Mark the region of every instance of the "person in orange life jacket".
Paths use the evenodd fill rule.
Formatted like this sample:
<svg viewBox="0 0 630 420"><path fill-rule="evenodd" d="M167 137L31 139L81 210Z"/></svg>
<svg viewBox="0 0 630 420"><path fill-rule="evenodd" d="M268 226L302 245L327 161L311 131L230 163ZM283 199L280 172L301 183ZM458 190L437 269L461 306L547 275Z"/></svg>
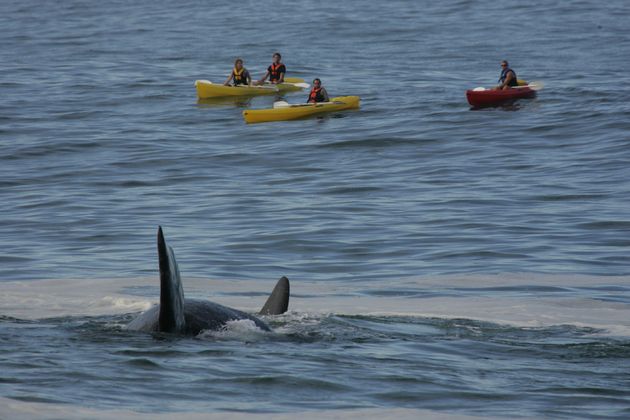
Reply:
<svg viewBox="0 0 630 420"><path fill-rule="evenodd" d="M330 101L329 97L325 88L321 86L321 79L317 78L313 80L313 87L309 95L307 103L313 103L328 102Z"/></svg>
<svg viewBox="0 0 630 420"><path fill-rule="evenodd" d="M495 87L495 90L503 90L518 86L518 83L516 73L509 66L508 62L504 59L501 63L501 67L502 69L499 80L499 85Z"/></svg>
<svg viewBox="0 0 630 420"><path fill-rule="evenodd" d="M224 85L229 86L232 80L234 86L245 85L251 85L251 78L249 73L247 69L243 65L243 61L241 58L237 58L234 63L234 67L230 75L225 82Z"/></svg>
<svg viewBox="0 0 630 420"><path fill-rule="evenodd" d="M281 61L281 54L277 52L272 55L272 64L268 68L265 74L256 84L263 84L269 77L269 82L273 84L283 83L286 71L286 67Z"/></svg>

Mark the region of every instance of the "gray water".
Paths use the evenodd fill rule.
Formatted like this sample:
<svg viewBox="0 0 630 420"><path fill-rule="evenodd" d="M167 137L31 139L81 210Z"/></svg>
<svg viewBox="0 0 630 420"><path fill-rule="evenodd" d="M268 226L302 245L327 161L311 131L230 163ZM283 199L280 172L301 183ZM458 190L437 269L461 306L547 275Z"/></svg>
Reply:
<svg viewBox="0 0 630 420"><path fill-rule="evenodd" d="M404 408L485 416L630 417L630 215L630 91L626 69L630 55L630 4L624 1L506 2L447 1L337 2L221 2L45 2L4 0L0 10L0 289L0 402L49 403L101 410L120 408L134 412L288 412ZM161 224L176 252L187 293L255 311L280 275L291 278L294 297L289 315L268 319L276 331L268 335L239 324L227 332L183 340L128 332L124 325L159 296L154 233ZM223 82L238 55L253 74L261 76L275 50L281 51L290 77L321 78L331 96L360 95L362 110L303 120L247 126L241 117L242 109L271 107L275 97L198 103L193 84L197 78ZM496 83L501 59L508 59L520 78L545 82L537 98L504 107L470 110L464 90ZM288 102L304 102L305 92L284 96Z"/></svg>

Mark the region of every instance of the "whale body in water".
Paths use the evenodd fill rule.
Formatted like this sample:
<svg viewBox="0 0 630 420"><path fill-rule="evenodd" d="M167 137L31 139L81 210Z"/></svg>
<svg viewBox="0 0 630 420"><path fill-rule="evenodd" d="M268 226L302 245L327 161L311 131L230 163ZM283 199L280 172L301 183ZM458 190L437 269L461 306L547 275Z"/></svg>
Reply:
<svg viewBox="0 0 630 420"><path fill-rule="evenodd" d="M228 321L239 320L251 320L261 329L269 331L269 327L264 321L253 315L209 301L185 298L180 274L173 249L167 245L161 226L159 227L157 238L160 278L160 303L141 314L126 327L131 330L189 335L196 335L205 330L217 330L223 328ZM277 283L268 299L259 313L261 315L276 315L284 313L288 310L290 288L288 278L282 277Z"/></svg>

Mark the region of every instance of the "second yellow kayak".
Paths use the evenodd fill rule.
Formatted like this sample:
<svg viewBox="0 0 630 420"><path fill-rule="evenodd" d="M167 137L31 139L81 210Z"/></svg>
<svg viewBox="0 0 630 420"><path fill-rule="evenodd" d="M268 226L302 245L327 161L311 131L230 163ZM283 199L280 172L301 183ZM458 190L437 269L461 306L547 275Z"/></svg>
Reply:
<svg viewBox="0 0 630 420"><path fill-rule="evenodd" d="M292 120L330 112L334 112L352 109L356 109L360 107L360 98L357 96L345 96L341 97L332 98L330 102L326 102L313 104L301 104L291 105L284 103L278 104L271 109L265 109L247 110L243 111L243 117L247 123L260 123L264 122Z"/></svg>

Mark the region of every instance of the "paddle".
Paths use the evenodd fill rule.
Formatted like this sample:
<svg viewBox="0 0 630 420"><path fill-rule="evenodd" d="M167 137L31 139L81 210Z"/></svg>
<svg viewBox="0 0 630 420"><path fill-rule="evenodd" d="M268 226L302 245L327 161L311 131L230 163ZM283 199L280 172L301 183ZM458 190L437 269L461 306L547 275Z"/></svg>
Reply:
<svg viewBox="0 0 630 420"><path fill-rule="evenodd" d="M544 88L544 83L540 81L531 81L533 82L529 82L529 84L522 87L528 87L531 89L536 91L541 90Z"/></svg>
<svg viewBox="0 0 630 420"><path fill-rule="evenodd" d="M289 77L285 77L284 80L285 83L304 83L305 81L305 80L301 78Z"/></svg>
<svg viewBox="0 0 630 420"><path fill-rule="evenodd" d="M537 81L531 81L533 82L529 82L529 84L521 86L516 86L512 87L512 89L516 89L529 88L532 90L537 91L542 90L544 86L543 82ZM481 91L490 90L492 89L487 89L483 87L477 87L472 90L475 91Z"/></svg>
<svg viewBox="0 0 630 420"><path fill-rule="evenodd" d="M285 101L276 101L273 105L273 109L280 108L285 108L289 107L293 108L300 107L320 107L324 105L331 104L342 104L345 102L339 101L322 102L316 103L307 103L295 104L291 104Z"/></svg>
<svg viewBox="0 0 630 420"><path fill-rule="evenodd" d="M286 80L280 84L291 85L304 89L306 89L310 88L310 85L308 83L300 82L287 82ZM266 81L265 86L275 86L274 84L267 82Z"/></svg>

